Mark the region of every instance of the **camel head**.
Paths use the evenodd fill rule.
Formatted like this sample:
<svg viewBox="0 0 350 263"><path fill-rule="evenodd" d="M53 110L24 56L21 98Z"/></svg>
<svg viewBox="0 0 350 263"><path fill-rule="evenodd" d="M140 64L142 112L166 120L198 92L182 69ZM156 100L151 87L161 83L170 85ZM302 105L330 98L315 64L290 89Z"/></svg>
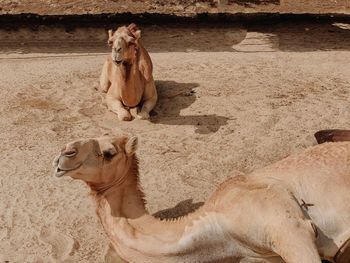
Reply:
<svg viewBox="0 0 350 263"><path fill-rule="evenodd" d="M56 177L69 176L74 179L80 179L91 185L102 187L118 183L122 183L131 167L137 147L138 137L114 136L107 136L109 135L98 138L79 140L68 143L61 151L58 156L54 159L53 164L55 168L54 174Z"/></svg>
<svg viewBox="0 0 350 263"><path fill-rule="evenodd" d="M112 50L111 56L113 61L116 65L120 65L122 62L128 64L132 64L133 60L134 60L137 48L138 41L141 35L141 31L137 27L136 25L132 23L128 27L124 26L120 27L114 32L111 30L108 31L109 36L108 43Z"/></svg>

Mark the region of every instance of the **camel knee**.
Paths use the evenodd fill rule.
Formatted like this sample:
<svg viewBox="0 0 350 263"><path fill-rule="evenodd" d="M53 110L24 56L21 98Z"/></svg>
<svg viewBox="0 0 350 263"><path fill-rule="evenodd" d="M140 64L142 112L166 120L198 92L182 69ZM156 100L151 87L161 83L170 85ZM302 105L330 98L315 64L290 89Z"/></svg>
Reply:
<svg viewBox="0 0 350 263"><path fill-rule="evenodd" d="M112 110L114 112L117 114L119 120L122 121L127 121L131 120L131 116L130 112L125 109L121 107L113 107Z"/></svg>
<svg viewBox="0 0 350 263"><path fill-rule="evenodd" d="M142 111L138 113L137 116L138 119L145 120L149 119L150 117L149 113L145 111Z"/></svg>
<svg viewBox="0 0 350 263"><path fill-rule="evenodd" d="M144 102L142 106L142 108L141 112L145 112L149 113L154 107L157 101L157 96L155 96L145 101Z"/></svg>
<svg viewBox="0 0 350 263"><path fill-rule="evenodd" d="M121 121L130 121L131 119L131 114L127 111L123 112L118 112L117 115L118 115L118 119Z"/></svg>
<svg viewBox="0 0 350 263"><path fill-rule="evenodd" d="M121 102L116 100L112 100L107 98L107 105L108 109L112 111L117 114L119 120L124 121L132 120L131 119L131 115L129 111L124 108Z"/></svg>

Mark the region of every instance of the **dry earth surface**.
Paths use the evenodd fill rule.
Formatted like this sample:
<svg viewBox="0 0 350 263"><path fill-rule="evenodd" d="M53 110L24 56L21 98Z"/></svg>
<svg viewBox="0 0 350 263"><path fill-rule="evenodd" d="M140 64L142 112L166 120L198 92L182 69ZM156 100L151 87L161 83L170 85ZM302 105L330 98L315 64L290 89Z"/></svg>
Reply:
<svg viewBox="0 0 350 263"><path fill-rule="evenodd" d="M350 14L350 0L252 0L144 0L92 0L88 1L82 0L2 0L0 3L0 14L10 14L31 13L43 15L84 14L118 13L129 12L136 14L146 12L153 13L172 14L190 16L200 13L218 13L222 12L227 13L254 13L258 12L289 13L339 13Z"/></svg>
<svg viewBox="0 0 350 263"><path fill-rule="evenodd" d="M0 149L0 262L109 262L105 258L108 241L98 221L86 186L80 181L53 178L51 164L53 158L65 143L78 138L85 138L109 133L137 135L140 139L139 151L141 179L150 212L162 217L178 216L198 207L225 178L241 173L247 173L314 144L313 133L319 129L336 128L349 128L350 118L350 66L350 25L337 23L310 24L302 23L281 23L268 26L195 26L143 26L143 43L150 52L154 65L154 75L160 98L150 121L119 122L114 114L108 111L103 101L104 95L97 91L99 74L107 52L105 28L78 29L68 32L63 28L39 27L37 31L22 29L18 31L0 31L0 136L1 140Z"/></svg>

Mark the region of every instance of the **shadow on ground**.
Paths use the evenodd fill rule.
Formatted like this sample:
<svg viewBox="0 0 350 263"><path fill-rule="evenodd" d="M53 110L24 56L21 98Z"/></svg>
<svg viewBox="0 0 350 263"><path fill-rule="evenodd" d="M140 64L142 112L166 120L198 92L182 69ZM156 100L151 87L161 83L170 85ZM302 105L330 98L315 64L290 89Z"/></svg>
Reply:
<svg viewBox="0 0 350 263"><path fill-rule="evenodd" d="M195 211L199 208L205 203L203 202L199 202L195 203L194 204L192 199L188 199L179 203L175 206L171 208L166 209L159 211L152 215L154 216L161 219L173 219L181 217L186 215Z"/></svg>
<svg viewBox="0 0 350 263"><path fill-rule="evenodd" d="M259 24L232 24L188 25L168 25L140 26L142 30L142 42L149 52L155 53L160 52L261 52L288 51L300 52L317 51L342 50L350 50L350 24L327 22L286 22L269 23L265 25ZM35 30L28 28L23 28L16 30L10 30L0 29L0 53L108 53L109 49L106 43L107 37L107 28L85 28L67 29L62 26L54 27L40 26ZM255 2L255 0L240 2L244 3Z"/></svg>
<svg viewBox="0 0 350 263"><path fill-rule="evenodd" d="M195 133L206 134L213 133L219 130L220 126L226 125L229 118L213 114L207 115L180 115L181 110L190 106L196 99L195 88L199 86L197 83L180 83L173 81L161 81L157 80L156 84L158 95L158 102L155 108L151 114L151 122L159 124L176 125L190 125L196 127Z"/></svg>

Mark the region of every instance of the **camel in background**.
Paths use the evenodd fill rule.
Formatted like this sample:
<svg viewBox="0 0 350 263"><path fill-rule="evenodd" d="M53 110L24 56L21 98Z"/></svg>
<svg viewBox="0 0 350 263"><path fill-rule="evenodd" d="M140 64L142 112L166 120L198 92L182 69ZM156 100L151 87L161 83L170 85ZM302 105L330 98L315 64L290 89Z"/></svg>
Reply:
<svg viewBox="0 0 350 263"><path fill-rule="evenodd" d="M90 188L96 206L99 219L114 248L123 259L129 262L215 262L230 258L231 262L250 263L270 263L274 262L301 263L322 263L320 258L339 263L348 263L350 256L350 142L327 143L315 146L247 175L237 175L223 182L204 205L195 212L179 219L162 221L148 214L145 208L144 194L139 187L138 159L135 154L138 142L136 137L116 136L106 136L98 138L75 141L67 144L53 162L56 177L68 176L85 181Z"/></svg>
<svg viewBox="0 0 350 263"><path fill-rule="evenodd" d="M141 36L141 32L134 23L127 26L119 27L115 32L108 30L109 37L107 42L112 49L111 55L108 56L104 64L100 78L100 87L102 91L107 93L106 96L107 107L118 115L118 120L131 120L132 116L128 109L136 109L136 118L143 119L149 119L149 113L154 107L157 101L157 92L152 74L153 68L150 56L146 50L141 44L139 40Z"/></svg>

